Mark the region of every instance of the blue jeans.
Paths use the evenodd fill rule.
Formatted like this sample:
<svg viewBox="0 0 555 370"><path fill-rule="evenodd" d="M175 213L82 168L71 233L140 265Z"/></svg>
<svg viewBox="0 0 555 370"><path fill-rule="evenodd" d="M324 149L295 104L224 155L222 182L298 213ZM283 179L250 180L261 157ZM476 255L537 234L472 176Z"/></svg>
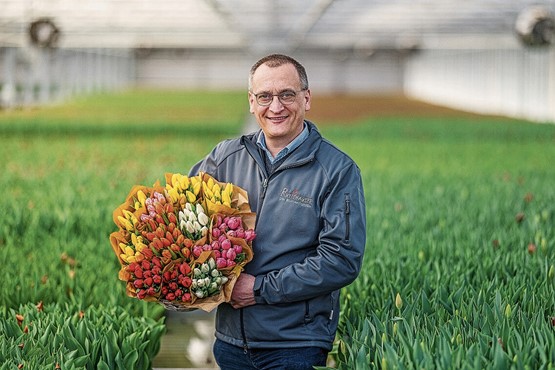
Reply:
<svg viewBox="0 0 555 370"><path fill-rule="evenodd" d="M327 358L328 351L318 347L285 348L269 349L247 349L246 353L242 347L234 346L217 339L214 344L213 350L216 361L222 370L309 370L313 370L313 366L325 366Z"/></svg>

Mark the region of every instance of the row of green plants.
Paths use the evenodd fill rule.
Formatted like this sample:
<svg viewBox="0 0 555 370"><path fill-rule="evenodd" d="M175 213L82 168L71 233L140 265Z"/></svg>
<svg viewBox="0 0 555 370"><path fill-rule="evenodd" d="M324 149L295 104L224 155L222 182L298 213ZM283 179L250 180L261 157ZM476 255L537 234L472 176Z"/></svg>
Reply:
<svg viewBox="0 0 555 370"><path fill-rule="evenodd" d="M2 307L0 311L0 327L4 337L0 343L0 369L96 369L102 370L117 369L151 369L152 359L157 354L160 345L159 338L166 331L162 319L156 320L147 316L133 316L121 306L91 306L81 309L75 304L44 304L40 302L36 305L28 304L20 306L17 310Z"/></svg>
<svg viewBox="0 0 555 370"><path fill-rule="evenodd" d="M467 121L407 120L369 121L355 129L365 142L335 128L329 132L348 151L360 156L365 183L368 212L368 239L363 271L359 279L343 291L340 327L335 353L335 367L341 369L555 369L555 169L551 164L555 158L555 127L498 120Z"/></svg>
<svg viewBox="0 0 555 370"><path fill-rule="evenodd" d="M342 292L342 311L336 344L329 365L341 369L397 369L552 368L555 364L555 266L555 186L555 127L494 118L421 119L398 117L366 120L351 125L322 125L322 132L357 161L363 174L367 205L367 249L361 276ZM184 173L220 140L240 133L246 108L244 93L134 92L118 95L97 96L60 107L0 114L0 160L5 169L0 173L1 198L0 257L4 264L0 272L0 325L5 336L0 337L0 369L87 368L151 368L165 331L162 306L129 298L117 276L119 267L107 237L115 228L111 214L134 184L150 184L163 179L165 172Z"/></svg>

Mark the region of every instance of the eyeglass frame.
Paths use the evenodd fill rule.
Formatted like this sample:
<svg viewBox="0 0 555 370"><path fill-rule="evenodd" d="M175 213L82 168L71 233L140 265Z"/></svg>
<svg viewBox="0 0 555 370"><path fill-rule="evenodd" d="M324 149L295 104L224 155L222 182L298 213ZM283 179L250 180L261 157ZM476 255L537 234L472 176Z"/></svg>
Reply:
<svg viewBox="0 0 555 370"><path fill-rule="evenodd" d="M261 92L257 94L256 94L251 90L249 90L249 94L250 92L255 98L255 100L259 106L261 106L265 107L270 106L273 102L274 101L274 97L278 96L278 101L283 105L289 105L294 103L298 93L309 90L307 89L309 88L303 88L297 91L288 89L284 90L277 94L271 94L267 92ZM289 92L289 93L293 92L295 94L295 98L293 101L286 103L282 101L280 95L287 92ZM258 96L263 94L267 94L272 96L272 98L269 102L268 104L260 104Z"/></svg>

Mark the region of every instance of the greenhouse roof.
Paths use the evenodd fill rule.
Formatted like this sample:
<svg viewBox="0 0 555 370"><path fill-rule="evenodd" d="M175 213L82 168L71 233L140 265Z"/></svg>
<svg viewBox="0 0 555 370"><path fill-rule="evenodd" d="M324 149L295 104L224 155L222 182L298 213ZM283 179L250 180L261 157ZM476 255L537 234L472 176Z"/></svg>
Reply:
<svg viewBox="0 0 555 370"><path fill-rule="evenodd" d="M483 47L508 45L515 42L515 25L521 11L538 4L555 13L555 0L534 1L530 0L420 0L288 0L274 1L250 0L0 0L0 45L24 46L29 43L29 28L34 21L46 19L54 24L59 33L57 46L64 47L167 48L229 48L249 51L271 49L295 50L299 48L358 49L421 47Z"/></svg>

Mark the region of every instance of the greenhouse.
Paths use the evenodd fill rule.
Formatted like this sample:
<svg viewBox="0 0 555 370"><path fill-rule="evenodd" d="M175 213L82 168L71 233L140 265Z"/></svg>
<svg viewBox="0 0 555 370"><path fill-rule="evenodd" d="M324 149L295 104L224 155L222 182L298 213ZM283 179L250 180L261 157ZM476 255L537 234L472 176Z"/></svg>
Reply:
<svg viewBox="0 0 555 370"><path fill-rule="evenodd" d="M293 284L308 276L325 281L330 276L302 275L290 285L266 284L273 291L250 306L304 307L304 321L286 326L284 316L272 321L285 327L277 347L290 349L287 334L323 320L332 328L323 369L555 369L555 60L555 0L387 0L307 0L303 1L205 0L0 0L0 186L5 193L1 200L0 253L3 263L0 302L0 369L220 369L214 356L219 312L241 312L245 354L252 349L249 328L259 328L257 317L242 321L250 307L234 307L233 289L239 278L281 262L276 246L257 246L257 240L272 240L269 226L259 225L267 191L295 211L276 212L272 226L288 240L302 239L315 224L321 229L315 250L304 249L305 266L319 266L312 253L333 261L360 232L366 235L359 272L354 260L329 268L342 283L341 273L357 269L356 280L332 290L325 303ZM347 157L355 163L363 190L365 227L345 228L345 237L329 247L337 218L357 222L356 197L348 191L359 178L355 175L339 189L319 187L337 168L331 165L315 177L305 166L295 174L297 185L283 185L272 193L272 180L293 167L267 148L263 109L295 107L300 96L305 100L303 132L315 129L334 146L334 154L297 163L322 165ZM299 89L252 91L251 66L269 54L289 55L305 66L309 81ZM258 160L260 173L247 166L238 169L217 156L216 146L260 133L257 149L270 157ZM235 181L217 178L213 163L224 163L242 175ZM286 268L257 275L255 297L268 275L279 281ZM253 196L249 175L268 172ZM344 192L341 207L325 203L334 191ZM305 230L292 220L312 220ZM286 149L296 153L296 140L289 140ZM328 300L341 309L325 311Z"/></svg>

